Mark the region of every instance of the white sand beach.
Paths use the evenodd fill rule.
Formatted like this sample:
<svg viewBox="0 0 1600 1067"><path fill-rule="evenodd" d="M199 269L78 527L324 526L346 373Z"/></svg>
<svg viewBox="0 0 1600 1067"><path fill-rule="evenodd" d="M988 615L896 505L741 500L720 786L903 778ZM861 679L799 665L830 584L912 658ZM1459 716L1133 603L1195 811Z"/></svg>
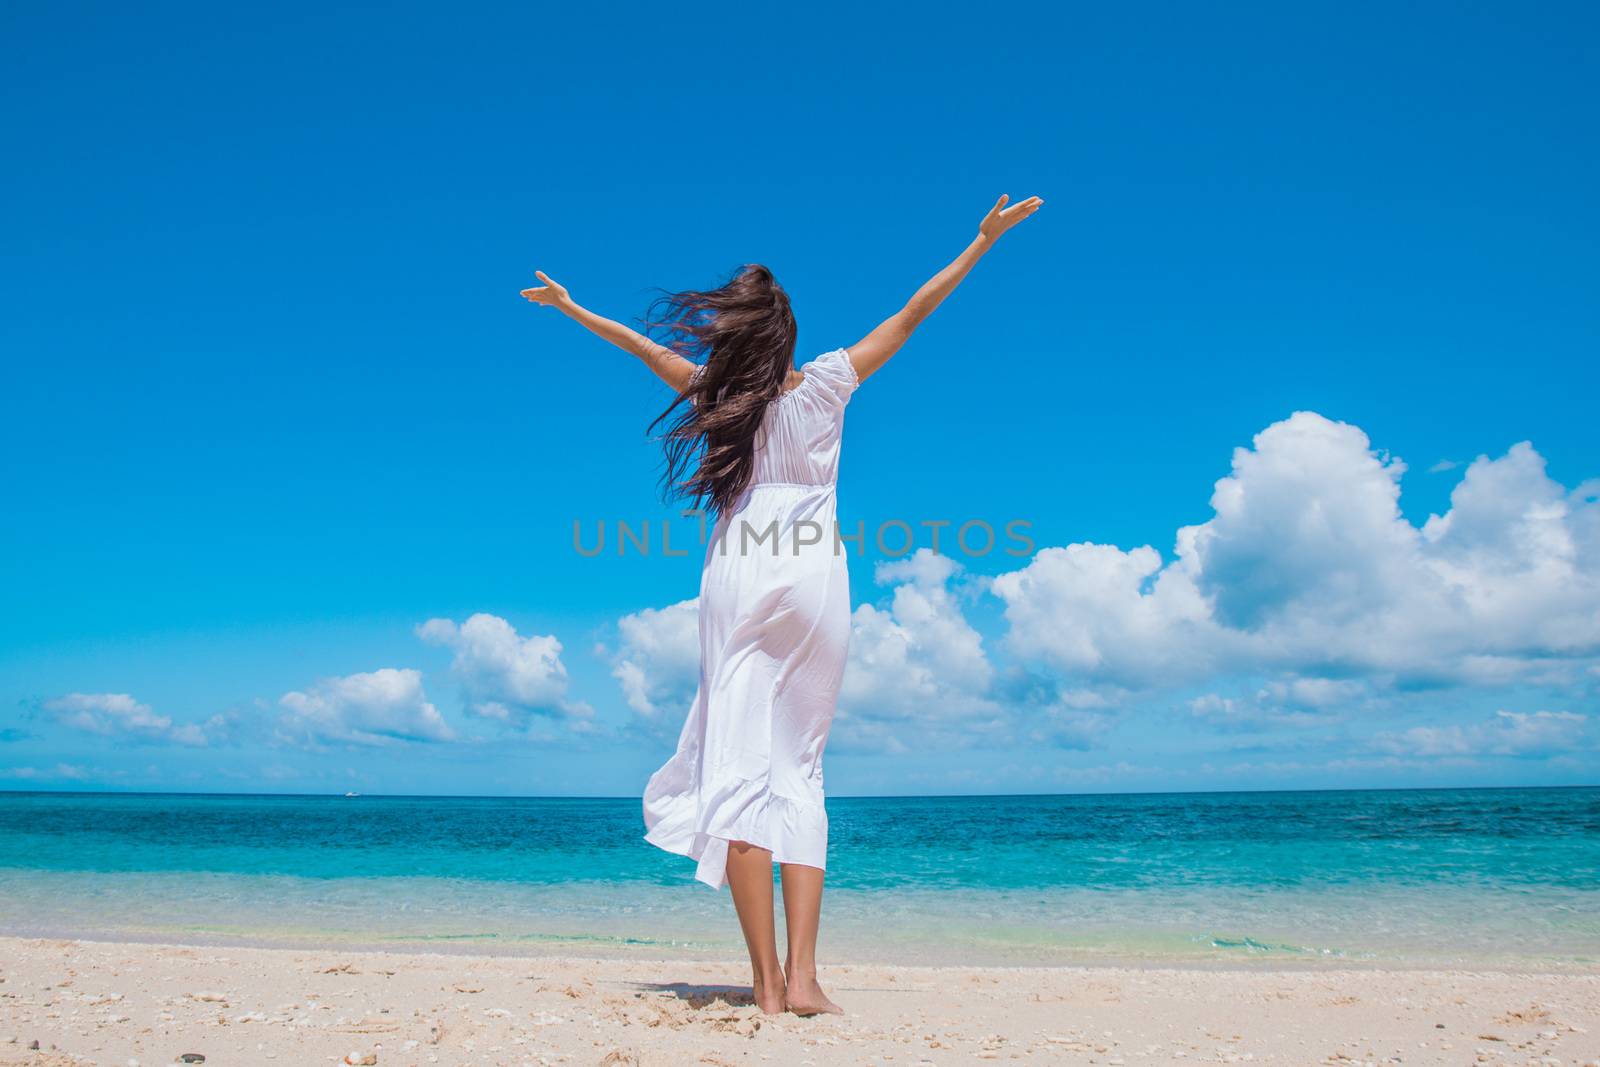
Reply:
<svg viewBox="0 0 1600 1067"><path fill-rule="evenodd" d="M841 1018L762 1017L748 1001L747 977L736 963L455 955L303 949L198 947L0 938L0 1065L167 1065L195 1052L211 1065L375 1063L381 1065L703 1065L966 1064L987 1060L1059 1064L1259 1063L1278 1064L1582 1064L1600 1062L1600 969L1535 972L1244 966L988 968L853 965L825 968L823 980L851 1013Z"/></svg>

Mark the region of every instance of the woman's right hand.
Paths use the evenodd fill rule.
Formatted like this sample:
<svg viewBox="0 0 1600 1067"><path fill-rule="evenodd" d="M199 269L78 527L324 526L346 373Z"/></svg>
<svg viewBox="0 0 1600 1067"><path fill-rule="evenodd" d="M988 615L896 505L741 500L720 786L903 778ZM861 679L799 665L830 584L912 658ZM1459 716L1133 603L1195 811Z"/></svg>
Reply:
<svg viewBox="0 0 1600 1067"><path fill-rule="evenodd" d="M1008 195L1003 194L980 224L980 233L991 241L996 240L1012 227L1035 212L1043 203L1042 199L1036 196L1007 207Z"/></svg>
<svg viewBox="0 0 1600 1067"><path fill-rule="evenodd" d="M563 309L572 308L574 304L567 289L550 278L544 272L535 270L536 275L545 285L524 289L520 293L523 297L536 304Z"/></svg>

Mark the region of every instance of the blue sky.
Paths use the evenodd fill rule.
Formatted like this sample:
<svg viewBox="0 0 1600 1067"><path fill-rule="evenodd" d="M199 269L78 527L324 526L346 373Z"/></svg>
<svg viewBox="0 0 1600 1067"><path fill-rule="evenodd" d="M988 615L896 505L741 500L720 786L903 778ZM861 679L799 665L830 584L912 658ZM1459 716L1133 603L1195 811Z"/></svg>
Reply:
<svg viewBox="0 0 1600 1067"><path fill-rule="evenodd" d="M0 259L4 523L0 528L0 786L631 794L666 755L682 710L697 558L577 556L572 522L670 520L646 426L668 397L628 359L515 295L540 267L594 309L625 319L642 313L654 288L707 285L749 260L771 265L796 302L804 356L854 342L961 248L998 192L1048 199L851 405L840 487L849 519L1029 521L1036 557L852 559L857 650L828 763L834 793L1593 782L1600 679L1600 454L1593 428L1600 318L1600 101L1588 61L1600 20L1587 4L1468 10L1456 5L1053 6L982 21L972 12L810 5L802 9L502 6L251 9L37 5L4 14L8 237Z"/></svg>

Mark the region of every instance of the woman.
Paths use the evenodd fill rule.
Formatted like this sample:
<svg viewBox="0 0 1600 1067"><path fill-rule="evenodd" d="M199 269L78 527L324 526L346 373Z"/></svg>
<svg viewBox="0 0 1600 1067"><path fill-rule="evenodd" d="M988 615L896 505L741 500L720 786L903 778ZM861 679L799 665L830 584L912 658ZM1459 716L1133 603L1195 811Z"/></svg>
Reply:
<svg viewBox="0 0 1600 1067"><path fill-rule="evenodd" d="M696 878L716 888L729 884L751 959L755 1001L764 1012L840 1013L817 983L815 957L828 834L820 763L845 665L850 626L847 567L837 536L834 493L844 409L857 385L884 365L1005 232L1042 206L1037 196L1010 207L1001 195L962 254L919 289L905 306L849 349L836 349L794 369L796 326L787 295L765 267L750 264L720 289L675 293L659 302L665 345L579 306L564 287L537 271L543 285L521 291L525 299L557 310L641 360L679 394L657 423L674 415L665 436L667 490L703 505L718 517L703 565L699 604L701 680L673 757L651 778L643 798L648 841L698 861ZM775 941L772 863L780 864L787 934L787 960L780 970Z"/></svg>

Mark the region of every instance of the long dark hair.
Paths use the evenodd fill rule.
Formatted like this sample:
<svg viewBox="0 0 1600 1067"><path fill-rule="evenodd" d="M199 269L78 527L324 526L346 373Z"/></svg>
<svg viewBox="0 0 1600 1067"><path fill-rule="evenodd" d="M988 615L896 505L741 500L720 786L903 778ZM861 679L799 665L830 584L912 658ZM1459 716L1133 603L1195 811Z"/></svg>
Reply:
<svg viewBox="0 0 1600 1067"><path fill-rule="evenodd" d="M685 498L724 515L743 493L752 478L757 438L768 404L779 395L793 366L797 329L788 296L765 265L747 264L720 288L704 291L692 290L664 295L653 304L645 322L667 346L700 365L686 389L651 424L651 430L670 418L663 442L666 464L662 482L665 495Z"/></svg>

